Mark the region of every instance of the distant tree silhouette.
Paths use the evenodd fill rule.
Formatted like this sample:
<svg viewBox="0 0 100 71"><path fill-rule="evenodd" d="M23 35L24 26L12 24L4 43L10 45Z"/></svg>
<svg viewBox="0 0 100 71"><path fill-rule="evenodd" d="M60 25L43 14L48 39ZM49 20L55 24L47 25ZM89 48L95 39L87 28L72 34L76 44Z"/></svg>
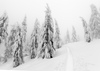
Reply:
<svg viewBox="0 0 100 71"><path fill-rule="evenodd" d="M61 47L61 43L60 32L57 21L55 19L55 34L54 38L55 48L57 49Z"/></svg>
<svg viewBox="0 0 100 71"><path fill-rule="evenodd" d="M22 29L21 33L22 31L22 40L23 50L24 54L27 47L27 43L26 45L27 41L26 43L27 30L27 17L25 15L23 22L22 21L22 26L21 31Z"/></svg>
<svg viewBox="0 0 100 71"><path fill-rule="evenodd" d="M31 59L35 58L37 55L39 44L40 38L39 40L40 30L40 26L37 18L34 25L34 30L32 31L31 38Z"/></svg>
<svg viewBox="0 0 100 71"><path fill-rule="evenodd" d="M71 41L68 29L67 32L65 39L66 37L65 42L66 43L70 43Z"/></svg>
<svg viewBox="0 0 100 71"><path fill-rule="evenodd" d="M73 25L72 29L73 27L72 32L72 42L77 42L78 40L76 33L76 31Z"/></svg>

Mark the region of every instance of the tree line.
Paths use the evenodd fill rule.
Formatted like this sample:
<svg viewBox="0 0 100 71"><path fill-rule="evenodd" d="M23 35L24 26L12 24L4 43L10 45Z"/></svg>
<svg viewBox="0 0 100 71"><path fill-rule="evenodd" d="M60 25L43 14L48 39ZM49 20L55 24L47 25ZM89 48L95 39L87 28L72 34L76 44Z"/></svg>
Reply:
<svg viewBox="0 0 100 71"><path fill-rule="evenodd" d="M54 22L53 19L51 15L51 11L48 5L47 4L45 14L45 18L44 22L41 27L38 19L35 20L34 26L30 37L27 41L26 35L27 37L27 16L25 16L22 23L21 24L20 26L17 22L17 24L12 25L12 27L10 31L10 33L8 33L8 27L9 25L7 13L4 13L0 18L0 44L4 43L4 44L6 48L4 53L4 57L2 59L3 62L5 63L11 59L13 59L13 67L16 67L24 63L25 62L24 59L25 56L29 56L31 60L32 59L37 58L42 58L42 59L46 58L49 59L54 57L55 55L56 50L60 48L61 48L62 44L62 40L60 36L60 32L57 20L55 18ZM100 33L99 29L100 25L99 26L100 20L99 22L100 18L100 14L97 10L96 6L95 5L91 5L92 14L90 18L89 24L86 24L88 23L84 20L85 19L81 17L83 24L84 32L84 36L86 41L89 42L94 39L100 38L100 34L98 33ZM73 25L72 27L72 37L71 39L69 33L68 29L66 35L65 39L65 43L78 42L80 40L79 37L76 33L75 27Z"/></svg>
<svg viewBox="0 0 100 71"><path fill-rule="evenodd" d="M100 14L95 5L93 4L90 5L90 6L92 14L91 15L89 19L89 20L88 24L87 21L82 17L79 18L82 20L82 24L84 31L84 38L86 42L90 42L94 40L92 39L100 39ZM76 34L76 31L74 26L72 26L72 37L71 39L68 29L67 31L65 39L66 37L65 42L66 43L76 42L80 40L79 36Z"/></svg>
<svg viewBox="0 0 100 71"><path fill-rule="evenodd" d="M8 33L8 24L9 26L8 17L6 13L3 13L5 14L1 17L0 18L0 44L4 43L4 44L6 48L5 50L3 62L5 63L11 59L13 59L13 67L16 67L24 63L25 61L24 62L24 57L28 55L31 58L29 59L33 59L37 57L38 58L42 58L42 59L46 58L48 59L53 58L56 50L57 49L61 47L60 40L61 40L60 37L60 33L57 21L55 19L55 24L54 23L51 15L51 11L48 5L47 5L45 13L45 20L41 27L40 24L37 18L34 24L33 30L30 37L29 41L27 43L26 35L27 37L27 17L25 16L23 21L20 26L17 22L17 24L12 25L12 27L10 31L10 33ZM55 25L55 27L53 26ZM55 30L53 29L55 28Z"/></svg>

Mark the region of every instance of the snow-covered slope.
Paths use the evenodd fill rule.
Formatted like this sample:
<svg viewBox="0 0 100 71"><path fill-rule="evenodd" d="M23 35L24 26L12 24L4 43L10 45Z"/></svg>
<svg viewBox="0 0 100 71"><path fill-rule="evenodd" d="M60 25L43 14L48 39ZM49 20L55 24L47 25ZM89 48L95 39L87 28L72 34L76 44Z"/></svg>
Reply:
<svg viewBox="0 0 100 71"><path fill-rule="evenodd" d="M68 46L71 51L73 57L74 63L73 61L74 65L74 71L100 71L100 40L93 40L92 42L88 43L84 41L73 43L68 44L67 46L67 48Z"/></svg>
<svg viewBox="0 0 100 71"><path fill-rule="evenodd" d="M8 71L8 69L13 70L11 69L16 70L25 70L40 71L72 71L73 69L73 64L72 57L70 51L66 46L65 44L63 47L57 50L54 58L50 59L36 59L38 58L34 59L25 58L27 59L25 59L25 63L15 68L12 68L13 62L11 61L7 63L3 64L5 65L0 66L0 69L5 69L3 70L7 69Z"/></svg>
<svg viewBox="0 0 100 71"><path fill-rule="evenodd" d="M0 69L9 70L7 69L12 70L26 70L41 71L100 71L100 55L99 57L100 53L100 40L93 40L92 42L88 43L84 41L77 42L73 43L70 43L65 45L61 48L57 50L54 58L50 59L33 59L25 58L25 63L15 68L12 68L13 64L13 63L14 62L10 61L2 65L0 65Z"/></svg>

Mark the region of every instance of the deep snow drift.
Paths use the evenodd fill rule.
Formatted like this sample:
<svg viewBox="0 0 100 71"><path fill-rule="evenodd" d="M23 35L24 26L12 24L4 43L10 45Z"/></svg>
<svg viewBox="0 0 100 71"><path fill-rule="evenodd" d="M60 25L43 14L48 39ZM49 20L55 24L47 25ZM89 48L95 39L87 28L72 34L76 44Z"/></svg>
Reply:
<svg viewBox="0 0 100 71"><path fill-rule="evenodd" d="M65 47L67 46L65 44L64 46L56 51L55 56L54 58L50 59L40 59L34 58L36 59L29 59L29 57L26 57L25 59L25 63L15 68L12 68L13 64L13 63L14 62L10 61L0 66L0 69L7 70L25 70L40 71L73 71L73 63L72 56L70 52L69 48Z"/></svg>
<svg viewBox="0 0 100 71"><path fill-rule="evenodd" d="M88 43L84 41L72 43L68 44L67 46L71 51L73 58L74 63L73 61L74 65L74 71L100 71L100 40L94 40L92 41L89 43Z"/></svg>

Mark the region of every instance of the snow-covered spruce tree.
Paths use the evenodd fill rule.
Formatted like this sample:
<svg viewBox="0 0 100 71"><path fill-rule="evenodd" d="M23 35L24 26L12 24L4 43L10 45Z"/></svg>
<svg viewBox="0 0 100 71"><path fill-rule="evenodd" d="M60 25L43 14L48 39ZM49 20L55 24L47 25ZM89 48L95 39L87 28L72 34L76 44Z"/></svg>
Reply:
<svg viewBox="0 0 100 71"><path fill-rule="evenodd" d="M8 25L8 17L6 13L5 12L2 16L1 18L0 16L0 44L3 43L3 44L7 49L7 39L8 33L7 29ZM4 62L6 62L7 61L5 57L3 58L5 59Z"/></svg>
<svg viewBox="0 0 100 71"><path fill-rule="evenodd" d="M34 28L31 35L31 59L35 58L37 56L37 52L39 51L37 51L39 46L40 38L39 40L40 30L40 26L37 18L34 25Z"/></svg>
<svg viewBox="0 0 100 71"><path fill-rule="evenodd" d="M84 33L84 37L86 41L86 42L90 42L92 40L91 37L89 29L89 27L84 19L81 17L83 23Z"/></svg>
<svg viewBox="0 0 100 71"><path fill-rule="evenodd" d="M78 41L75 28L74 29L74 25L72 28L72 40L71 38L72 42L77 42Z"/></svg>
<svg viewBox="0 0 100 71"><path fill-rule="evenodd" d="M6 13L4 13L0 18L0 43L7 40L6 39L6 38L8 34L7 32L8 22L8 17Z"/></svg>
<svg viewBox="0 0 100 71"><path fill-rule="evenodd" d="M60 36L60 32L57 21L55 19L55 33L54 38L55 48L57 49L61 47L61 41Z"/></svg>
<svg viewBox="0 0 100 71"><path fill-rule="evenodd" d="M7 60L13 57L15 45L16 38L17 32L16 26L14 24L13 26L8 37L6 42L8 42L6 44L5 57Z"/></svg>
<svg viewBox="0 0 100 71"><path fill-rule="evenodd" d="M91 36L93 40L95 38L96 39L100 38L100 14L97 9L95 5L92 4L91 7L92 13L90 18L89 25L91 33Z"/></svg>
<svg viewBox="0 0 100 71"><path fill-rule="evenodd" d="M22 38L24 44L26 42L26 38L27 28L26 20L27 18L26 15L22 23Z"/></svg>
<svg viewBox="0 0 100 71"><path fill-rule="evenodd" d="M42 39L41 44L40 50L39 57L46 58L53 58L55 50L54 45L54 32L53 23L51 15L51 12L49 7L47 4L47 6L46 10L47 8L45 18L45 22L42 27L42 34L41 38L42 36L41 41Z"/></svg>
<svg viewBox="0 0 100 71"><path fill-rule="evenodd" d="M17 26L17 38L15 44L16 42L16 49L14 53L14 61L13 59L14 64L13 67L16 67L22 64L23 62L24 64L23 55L23 49L22 36L21 27L19 26Z"/></svg>
<svg viewBox="0 0 100 71"><path fill-rule="evenodd" d="M65 45L67 43L70 43L71 40L70 39L69 31L67 29L67 33L65 39L66 37L65 41Z"/></svg>

